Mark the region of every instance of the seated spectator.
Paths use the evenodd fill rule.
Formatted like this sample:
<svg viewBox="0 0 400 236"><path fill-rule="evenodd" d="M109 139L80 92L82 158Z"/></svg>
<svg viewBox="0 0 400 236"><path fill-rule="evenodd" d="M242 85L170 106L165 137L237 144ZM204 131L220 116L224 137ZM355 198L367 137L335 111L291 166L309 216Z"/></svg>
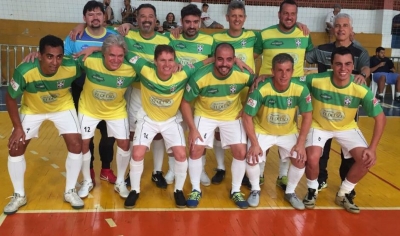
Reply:
<svg viewBox="0 0 400 236"><path fill-rule="evenodd" d="M396 96L395 100L400 102L400 75L397 73L392 60L386 57L385 56L385 49L382 47L378 47L376 50L376 55L370 58L370 69L373 74L373 79L378 85L378 94L376 97L382 101L384 95L383 92L386 84L396 84Z"/></svg>
<svg viewBox="0 0 400 236"><path fill-rule="evenodd" d="M341 10L341 6L338 4L336 4L335 3L333 12L329 12L326 18L325 22L326 26L326 31L328 35L329 41L330 43L331 41L331 37L333 36L333 32L332 30L334 26L333 27L334 18Z"/></svg>
<svg viewBox="0 0 400 236"><path fill-rule="evenodd" d="M201 18L202 22L205 26L206 28L223 29L224 27L219 23L211 19L208 13L207 12L209 7L208 4L204 3L202 6L202 13Z"/></svg>
<svg viewBox="0 0 400 236"><path fill-rule="evenodd" d="M392 37L391 47L394 48L400 48L400 14L397 14L392 20L392 27L391 31Z"/></svg>
<svg viewBox="0 0 400 236"><path fill-rule="evenodd" d="M103 2L105 9L105 23L108 25L112 25L113 23L114 18L114 14L113 10L110 5L111 1L112 0L103 0Z"/></svg>
<svg viewBox="0 0 400 236"><path fill-rule="evenodd" d="M121 9L122 23L128 23L133 24L134 18L136 22L136 17L134 16L134 12L136 9L129 4L131 4L131 0L124 0L124 8Z"/></svg>
<svg viewBox="0 0 400 236"><path fill-rule="evenodd" d="M177 28L177 23L175 21L175 15L171 12L169 13L168 13L166 17L166 21L163 22L163 30L165 31L169 31L171 29Z"/></svg>

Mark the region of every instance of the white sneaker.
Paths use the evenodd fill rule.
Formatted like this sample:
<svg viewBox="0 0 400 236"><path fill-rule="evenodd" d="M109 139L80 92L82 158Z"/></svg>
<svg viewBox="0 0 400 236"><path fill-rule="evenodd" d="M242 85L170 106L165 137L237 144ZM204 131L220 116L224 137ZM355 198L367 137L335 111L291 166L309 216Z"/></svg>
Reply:
<svg viewBox="0 0 400 236"><path fill-rule="evenodd" d="M81 187L78 192L79 197L82 198L86 198L89 194L89 193L93 188L93 184L91 180L85 180L81 182Z"/></svg>
<svg viewBox="0 0 400 236"><path fill-rule="evenodd" d="M211 183L211 181L206 172L203 170L201 174L200 181L200 183L204 186L209 186Z"/></svg>
<svg viewBox="0 0 400 236"><path fill-rule="evenodd" d="M165 179L167 184L173 184L174 180L175 177L173 172L170 170L169 169L167 173L164 177Z"/></svg>
<svg viewBox="0 0 400 236"><path fill-rule="evenodd" d="M27 201L27 200L26 196L20 196L20 194L16 193L14 193L13 196L12 196L8 198L12 198L9 203L5 206L4 210L4 214L6 215L10 215L15 213L18 211L19 207L26 205Z"/></svg>
<svg viewBox="0 0 400 236"><path fill-rule="evenodd" d="M119 193L119 195L123 198L127 198L130 192L126 187L126 186L125 182L120 182L122 183L115 183L114 188L115 191Z"/></svg>
<svg viewBox="0 0 400 236"><path fill-rule="evenodd" d="M81 198L77 194L75 189L71 189L64 193L64 199L65 201L70 203L72 207L72 208L77 209L82 209L84 207L84 203Z"/></svg>

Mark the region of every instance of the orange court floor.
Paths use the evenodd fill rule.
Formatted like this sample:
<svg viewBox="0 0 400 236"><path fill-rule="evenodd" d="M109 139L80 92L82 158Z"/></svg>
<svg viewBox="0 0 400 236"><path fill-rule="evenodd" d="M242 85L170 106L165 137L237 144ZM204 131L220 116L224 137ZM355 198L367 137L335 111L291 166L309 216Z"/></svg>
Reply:
<svg viewBox="0 0 400 236"><path fill-rule="evenodd" d="M151 151L146 155L144 172L142 177L140 197L133 211L124 209L124 202L114 190L112 184L99 180L100 164L97 148L95 154L96 187L85 200L85 207L81 210L73 210L68 203L63 202L66 149L64 142L51 122L45 122L40 129L39 138L32 140L25 155L27 163L25 178L25 187L28 203L15 214L8 216L0 214L0 235L159 235L291 235L400 235L400 161L398 157L400 150L400 117L388 117L385 131L377 151L378 159L377 163L356 187L357 195L354 202L361 208L360 214L351 214L333 203L340 184L338 170L340 163L340 148L337 143L333 142L328 168L329 172L328 188L322 190L318 195L317 206L314 210L296 211L283 198L283 191L274 184L278 173L278 162L277 147L272 148L268 156L265 173L265 182L261 188L260 207L244 210L238 209L229 198L231 182L230 169L231 157L229 149L225 151L226 179L219 185L202 186L203 196L198 207L194 209L179 209L175 207L173 195L174 187L170 184L167 189L158 189L151 180L151 174L153 167ZM0 194L0 207L4 207L9 201L13 191L7 168L7 143L12 127L7 112L0 112L0 150L2 155L0 167L0 176L2 183ZM371 138L373 130L373 118L360 117L359 125L367 140ZM212 150L207 150L206 172L212 177L216 163ZM296 191L301 200L306 193L306 181L304 176ZM185 194L189 194L191 189L188 175L184 188ZM167 171L168 165L166 154L162 170ZM242 192L248 197L249 191L246 187L242 187ZM97 146L100 134L96 131L95 146ZM115 162L111 166L116 171Z"/></svg>

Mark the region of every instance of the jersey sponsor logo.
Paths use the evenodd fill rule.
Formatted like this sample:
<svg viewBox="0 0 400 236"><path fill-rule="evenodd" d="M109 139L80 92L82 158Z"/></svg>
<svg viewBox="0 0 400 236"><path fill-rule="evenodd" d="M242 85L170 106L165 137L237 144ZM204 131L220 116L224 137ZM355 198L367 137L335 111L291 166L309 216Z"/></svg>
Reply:
<svg viewBox="0 0 400 236"><path fill-rule="evenodd" d="M180 59L179 57L180 64L184 66L187 65L193 64L197 62L197 59L190 57L181 57Z"/></svg>
<svg viewBox="0 0 400 236"><path fill-rule="evenodd" d="M207 91L207 93L211 94L215 94L219 92L220 91L216 88L209 88Z"/></svg>
<svg viewBox="0 0 400 236"><path fill-rule="evenodd" d="M45 89L45 86L43 82L38 82L36 83L35 84L35 88L40 89Z"/></svg>
<svg viewBox="0 0 400 236"><path fill-rule="evenodd" d="M10 86L14 89L12 90L17 91L19 87L19 84L12 78L10 81Z"/></svg>
<svg viewBox="0 0 400 236"><path fill-rule="evenodd" d="M273 99L269 99L268 102L268 104L273 105L275 105L276 101Z"/></svg>
<svg viewBox="0 0 400 236"><path fill-rule="evenodd" d="M133 57L128 61L132 64L136 64L137 60L138 62L139 56L135 56Z"/></svg>
<svg viewBox="0 0 400 236"><path fill-rule="evenodd" d="M296 47L299 48L301 47L301 39L300 38L296 38L295 41Z"/></svg>
<svg viewBox="0 0 400 236"><path fill-rule="evenodd" d="M276 46L282 46L284 44L283 41L273 40L275 41L271 42L271 45Z"/></svg>
<svg viewBox="0 0 400 236"><path fill-rule="evenodd" d="M379 104L379 100L377 98L373 98L372 101L374 107L378 105Z"/></svg>
<svg viewBox="0 0 400 236"><path fill-rule="evenodd" d="M247 58L246 54L242 53L236 53L236 55L235 56L241 60L241 61L246 62Z"/></svg>
<svg viewBox="0 0 400 236"><path fill-rule="evenodd" d="M115 92L113 92L105 90L94 89L92 92L93 97L94 97L99 100L104 101L112 101L116 99L117 95Z"/></svg>
<svg viewBox="0 0 400 236"><path fill-rule="evenodd" d="M351 103L352 101L351 97L347 96L345 96L344 101L344 106L348 107Z"/></svg>
<svg viewBox="0 0 400 236"><path fill-rule="evenodd" d="M121 87L123 84L125 79L123 78L125 77L118 77L117 80L117 87Z"/></svg>
<svg viewBox="0 0 400 236"><path fill-rule="evenodd" d="M345 116L344 112L339 110L327 108L320 110L320 115L326 119L330 121L342 121L345 117Z"/></svg>
<svg viewBox="0 0 400 236"><path fill-rule="evenodd" d="M60 89L64 87L65 83L65 81L63 80L59 80L61 81L57 81L57 88Z"/></svg>
<svg viewBox="0 0 400 236"><path fill-rule="evenodd" d="M247 42L246 39L242 39L241 41L241 45L242 47L246 47Z"/></svg>
<svg viewBox="0 0 400 236"><path fill-rule="evenodd" d="M137 42L133 44L133 48L134 47L139 50L143 50L144 47L138 43Z"/></svg>
<svg viewBox="0 0 400 236"><path fill-rule="evenodd" d="M180 49L185 49L186 47L186 45L182 43L178 43L177 45L176 43L176 47Z"/></svg>
<svg viewBox="0 0 400 236"><path fill-rule="evenodd" d="M287 106L290 107L292 106L293 102L293 98L292 97L288 97L287 100Z"/></svg>
<svg viewBox="0 0 400 236"><path fill-rule="evenodd" d="M306 97L306 103L310 103L312 100L311 96L309 93Z"/></svg>
<svg viewBox="0 0 400 236"><path fill-rule="evenodd" d="M211 103L210 108L213 110L218 111L222 111L227 109L232 103L231 101L217 101L219 102L215 102Z"/></svg>
<svg viewBox="0 0 400 236"><path fill-rule="evenodd" d="M191 91L191 87L188 83L186 86L186 91L189 92Z"/></svg>
<svg viewBox="0 0 400 236"><path fill-rule="evenodd" d="M104 82L105 80L103 77L97 74L93 74L95 75L92 75L92 78L97 81L100 82Z"/></svg>
<svg viewBox="0 0 400 236"><path fill-rule="evenodd" d="M203 52L204 48L205 47L201 44L198 44L197 46L197 50L199 53Z"/></svg>
<svg viewBox="0 0 400 236"><path fill-rule="evenodd" d="M248 105L253 108L255 108L257 104L257 101L251 98L248 98L247 105Z"/></svg>
<svg viewBox="0 0 400 236"><path fill-rule="evenodd" d="M268 122L275 125L285 125L289 123L290 121L290 116L287 114L277 113L277 112L275 113L270 113L267 117Z"/></svg>
<svg viewBox="0 0 400 236"><path fill-rule="evenodd" d="M81 51L89 47L89 45L85 44L81 46L81 50L79 51Z"/></svg>
<svg viewBox="0 0 400 236"><path fill-rule="evenodd" d="M229 90L231 94L234 94L236 92L237 86L238 85L230 85Z"/></svg>
<svg viewBox="0 0 400 236"><path fill-rule="evenodd" d="M173 99L167 99L159 98L152 96L150 98L150 103L155 106L160 107L168 107L172 106L174 102Z"/></svg>
<svg viewBox="0 0 400 236"><path fill-rule="evenodd" d="M332 98L332 96L328 94L324 93L323 93L319 95L321 96L320 97L324 100L331 100Z"/></svg>
<svg viewBox="0 0 400 236"><path fill-rule="evenodd" d="M40 97L44 104L45 103L51 103L57 100L57 97L60 95L58 94L51 94L49 95L45 95Z"/></svg>

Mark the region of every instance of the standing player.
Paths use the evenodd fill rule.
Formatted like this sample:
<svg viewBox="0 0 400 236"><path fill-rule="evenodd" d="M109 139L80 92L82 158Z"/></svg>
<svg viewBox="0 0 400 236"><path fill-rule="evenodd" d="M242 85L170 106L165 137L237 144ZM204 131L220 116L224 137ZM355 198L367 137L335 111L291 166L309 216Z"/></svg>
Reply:
<svg viewBox="0 0 400 236"><path fill-rule="evenodd" d="M311 97L308 89L302 83L292 79L294 60L288 53L283 53L275 56L272 61L272 71L273 77L266 80L254 91L249 96L242 117L244 127L246 131L249 141L248 146L246 171L250 181L252 188L248 201L249 205L254 207L258 206L259 202L260 189L259 182L260 169L257 163L266 161L266 152L271 146L276 145L279 147L279 152L282 159L290 159L292 164L289 169L288 176L288 184L285 191L285 198L295 209L302 210L305 208L301 200L298 199L295 190L297 185L304 173L306 157L305 146L306 137L311 125L312 117L312 112ZM296 118L297 114L295 109L299 109L302 116L302 123L300 133L297 132Z"/></svg>
<svg viewBox="0 0 400 236"><path fill-rule="evenodd" d="M81 141L80 129L72 98L69 89L73 80L80 76L80 70L71 58L63 58L64 45L62 40L49 34L41 39L39 45L39 57L32 63L22 63L16 68L6 95L6 100L7 110L13 125L13 130L8 143L9 152L8 161L8 168L14 191L12 199L4 208L4 214L12 214L18 211L19 207L24 206L27 202L24 186L24 176L26 168L26 163L24 154L31 138L38 137L39 129L43 121L48 120L52 121L64 139L68 150L66 162L66 184L64 196L64 200L70 203L74 209L80 209L84 207L84 203L76 193L75 186L82 163ZM19 113L16 98L22 95L21 106Z"/></svg>

